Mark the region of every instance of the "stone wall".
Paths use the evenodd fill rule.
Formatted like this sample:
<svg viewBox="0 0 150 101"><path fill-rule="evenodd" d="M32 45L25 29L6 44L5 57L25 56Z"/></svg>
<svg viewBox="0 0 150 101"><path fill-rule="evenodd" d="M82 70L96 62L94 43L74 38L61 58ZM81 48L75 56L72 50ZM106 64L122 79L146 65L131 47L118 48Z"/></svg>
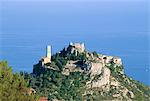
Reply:
<svg viewBox="0 0 150 101"><path fill-rule="evenodd" d="M71 49L72 53L74 50L78 50L78 52L82 53L83 51L84 53L85 49L84 43L70 43L71 48L72 46L72 51Z"/></svg>

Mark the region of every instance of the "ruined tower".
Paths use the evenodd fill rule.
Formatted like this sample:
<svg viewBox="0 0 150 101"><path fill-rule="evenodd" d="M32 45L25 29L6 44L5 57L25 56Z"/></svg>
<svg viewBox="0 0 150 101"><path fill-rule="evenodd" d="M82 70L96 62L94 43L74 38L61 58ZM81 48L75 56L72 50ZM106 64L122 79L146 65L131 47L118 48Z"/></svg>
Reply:
<svg viewBox="0 0 150 101"><path fill-rule="evenodd" d="M72 46L71 52L72 54L75 50L79 52L80 53L84 52L85 51L85 47L84 43L74 43L70 42L69 45Z"/></svg>

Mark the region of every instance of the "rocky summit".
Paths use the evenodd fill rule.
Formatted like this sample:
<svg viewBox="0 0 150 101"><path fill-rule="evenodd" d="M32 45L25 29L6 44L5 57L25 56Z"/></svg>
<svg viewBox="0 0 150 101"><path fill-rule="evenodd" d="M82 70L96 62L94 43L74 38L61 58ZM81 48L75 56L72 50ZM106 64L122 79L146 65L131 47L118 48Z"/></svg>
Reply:
<svg viewBox="0 0 150 101"><path fill-rule="evenodd" d="M149 101L150 99L150 88L135 80L134 80L126 75L124 71L124 67L121 58L114 56L109 56L95 52L91 52L87 51L85 46L84 43L70 43L69 45L59 52L51 56L51 46L48 46L46 56L41 58L39 61L39 63L35 64L33 68L33 72L29 81L29 85L36 91L36 93L47 98L47 100L54 101L109 101Z"/></svg>

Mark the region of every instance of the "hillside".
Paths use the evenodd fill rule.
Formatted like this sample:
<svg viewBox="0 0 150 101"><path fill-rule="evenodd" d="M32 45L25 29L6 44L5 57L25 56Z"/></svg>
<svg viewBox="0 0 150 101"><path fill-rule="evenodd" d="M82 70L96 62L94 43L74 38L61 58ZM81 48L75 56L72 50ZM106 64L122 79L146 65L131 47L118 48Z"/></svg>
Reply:
<svg viewBox="0 0 150 101"><path fill-rule="evenodd" d="M95 52L88 52L85 47L84 44L76 43L70 43L70 45L65 48L61 51L51 56L51 47L47 47L47 53L46 57L42 57L39 62L39 63L34 65L33 71L34 72L30 75L25 76L26 80L30 81L29 82L29 86L33 88L36 92L38 95L48 97L48 100L57 101L57 100L64 101L98 101L102 100L133 101L149 101L150 99L150 88L137 81L136 81L129 77L124 73L124 69L123 64L121 58L99 54Z"/></svg>
<svg viewBox="0 0 150 101"><path fill-rule="evenodd" d="M0 61L0 101L34 101L38 99L38 96L35 94L31 94L33 90L33 92L35 91L31 88L26 85L28 85L23 76L18 73L14 73L12 72L12 68L7 65L9 64L5 61Z"/></svg>

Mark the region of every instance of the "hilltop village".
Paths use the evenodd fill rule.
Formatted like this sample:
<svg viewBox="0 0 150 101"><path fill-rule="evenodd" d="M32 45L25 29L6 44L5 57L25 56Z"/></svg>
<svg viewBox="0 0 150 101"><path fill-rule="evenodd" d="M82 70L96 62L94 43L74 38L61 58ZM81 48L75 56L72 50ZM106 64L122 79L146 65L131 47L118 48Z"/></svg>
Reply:
<svg viewBox="0 0 150 101"><path fill-rule="evenodd" d="M110 70L107 68L106 67L111 65L112 63L114 66L114 68L116 68L123 65L122 64L121 58L117 57L110 56L99 54L98 54L95 52L91 53L86 51L86 49L84 43L70 43L68 46L63 52L65 51L66 56L70 54L75 54L73 55L77 56L81 54L84 54L87 59L83 64L77 64L82 61L80 60L71 60L67 61L66 65L65 66L62 71L62 74L67 75L69 75L71 71L72 72L78 71L83 72L89 72L92 79L95 75L100 75L103 71L103 79L100 80L102 81L97 82L93 82L91 86L92 87L99 87L103 85L105 85L109 83L110 74ZM39 62L40 67L45 68L53 69L56 70L56 68L54 68L50 65L52 61L51 58L51 47L52 46L48 45L46 51L46 56L41 58ZM119 71L123 74L124 74L124 71ZM62 52L58 53L61 54L61 53Z"/></svg>
<svg viewBox="0 0 150 101"><path fill-rule="evenodd" d="M82 53L85 53L86 57L90 60L92 61L92 60L96 61L90 64L91 66L91 68L94 72L94 70L100 68L95 65L98 65L102 67L106 66L104 65L108 65L112 63L113 63L117 66L121 66L122 64L121 58L117 57L110 56L99 54L96 53L95 55L97 55L95 58L94 55L94 53L87 52L85 49L86 49L84 43L72 43L72 41L66 49L68 55L69 54L74 54L76 56ZM50 68L50 66L45 65L51 63L51 55L52 55L51 51L51 47L52 46L48 45L46 51L46 56L41 58L39 62L41 65L42 66L46 68Z"/></svg>
<svg viewBox="0 0 150 101"><path fill-rule="evenodd" d="M91 52L87 51L84 43L69 43L69 45L59 52L55 54L52 55L51 50L52 52L52 46L48 45L46 49L46 55L40 59L38 63L33 66L33 71L32 75L34 79L30 81L30 86L35 90L32 90L42 96L45 96L45 98L54 101L76 101L77 99L80 101L87 101L87 99L92 99L96 101L99 101L99 99L104 100L108 100L123 101L121 100L130 101L139 99L138 96L142 94L141 99L149 99L150 94L146 93L143 93L143 89L147 92L149 92L150 90L141 84L131 78L128 77L124 72L123 64L121 58L97 53L98 52Z"/></svg>

